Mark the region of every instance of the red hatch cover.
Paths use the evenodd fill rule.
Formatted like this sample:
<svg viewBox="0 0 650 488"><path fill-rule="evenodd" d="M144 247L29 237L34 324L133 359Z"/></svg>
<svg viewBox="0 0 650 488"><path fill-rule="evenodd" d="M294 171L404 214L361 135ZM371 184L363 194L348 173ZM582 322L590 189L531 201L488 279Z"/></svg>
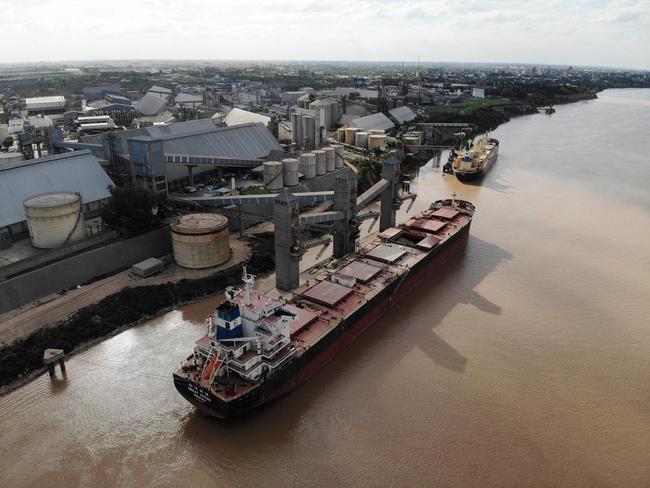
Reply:
<svg viewBox="0 0 650 488"><path fill-rule="evenodd" d="M362 282L366 283L376 276L381 270L381 268L361 261L352 261L351 263L339 270L339 274L350 276Z"/></svg>
<svg viewBox="0 0 650 488"><path fill-rule="evenodd" d="M400 233L402 229L396 228L387 228L379 234L378 234L380 238L385 239L389 239L394 237Z"/></svg>
<svg viewBox="0 0 650 488"><path fill-rule="evenodd" d="M410 225L410 227L432 233L438 231L447 225L445 222L434 220L421 219L416 221Z"/></svg>
<svg viewBox="0 0 650 488"><path fill-rule="evenodd" d="M287 304L282 307L291 312L296 314L296 318L291 322L290 327L290 331L291 335L293 335L304 327L308 325L314 321L318 317L318 313L313 312L309 310L302 308L303 309L291 304Z"/></svg>
<svg viewBox="0 0 650 488"><path fill-rule="evenodd" d="M417 246L424 249L430 249L437 245L440 240L438 237L432 236L428 236L417 243Z"/></svg>
<svg viewBox="0 0 650 488"><path fill-rule="evenodd" d="M334 306L354 291L353 290L344 286L328 281L323 281L303 292L302 296L327 305Z"/></svg>
<svg viewBox="0 0 650 488"><path fill-rule="evenodd" d="M442 218L448 220L450 220L456 217L459 213L459 211L451 209L446 208L442 208L437 210L431 214L432 216Z"/></svg>

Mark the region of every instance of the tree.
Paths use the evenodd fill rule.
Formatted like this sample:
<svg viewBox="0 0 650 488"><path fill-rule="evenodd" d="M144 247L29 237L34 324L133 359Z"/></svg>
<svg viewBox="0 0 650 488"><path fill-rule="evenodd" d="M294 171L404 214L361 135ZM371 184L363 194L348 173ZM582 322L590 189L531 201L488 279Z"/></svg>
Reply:
<svg viewBox="0 0 650 488"><path fill-rule="evenodd" d="M13 144L14 140L12 136L7 136L4 140L2 144L3 147L8 150Z"/></svg>
<svg viewBox="0 0 650 488"><path fill-rule="evenodd" d="M142 187L137 187L129 183L124 186L111 188L111 198L102 211L102 218L106 224L121 231L123 235L127 237L147 232L160 224L162 219L162 199L157 193Z"/></svg>

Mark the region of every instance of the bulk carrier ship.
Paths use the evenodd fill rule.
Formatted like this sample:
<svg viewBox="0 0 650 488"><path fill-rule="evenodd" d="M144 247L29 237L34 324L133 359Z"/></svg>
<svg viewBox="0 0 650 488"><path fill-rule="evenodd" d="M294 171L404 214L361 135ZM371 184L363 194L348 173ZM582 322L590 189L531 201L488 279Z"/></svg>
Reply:
<svg viewBox="0 0 650 488"><path fill-rule="evenodd" d="M483 175L497 159L499 147L499 141L493 138L489 138L485 133L479 140L473 143L469 141L466 147L457 150L453 150L450 154L449 161L452 171L459 180L466 181Z"/></svg>
<svg viewBox="0 0 650 488"><path fill-rule="evenodd" d="M302 274L302 285L285 294L275 290L264 294L254 289L254 277L243 270L243 289L228 288L225 293L225 300L207 319L207 334L196 342L193 353L184 360L173 376L175 386L181 395L203 412L222 419L238 415L290 392L311 377L399 300L422 282L426 282L441 265L465 248L475 206L463 200L449 199L435 202L425 211L403 224L366 237L360 249L322 267L315 267Z"/></svg>

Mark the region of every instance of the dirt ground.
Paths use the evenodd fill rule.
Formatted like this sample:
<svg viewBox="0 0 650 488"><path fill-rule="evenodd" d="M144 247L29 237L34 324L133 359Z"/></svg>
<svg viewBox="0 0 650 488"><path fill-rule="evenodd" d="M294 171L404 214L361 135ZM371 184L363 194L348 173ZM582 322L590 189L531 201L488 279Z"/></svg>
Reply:
<svg viewBox="0 0 650 488"><path fill-rule="evenodd" d="M65 293L61 292L44 297L33 303L0 315L0 344L7 344L19 338L24 337L41 328L51 326L64 319L78 310L126 287L133 287L156 284L203 277L245 261L249 254L250 249L246 242L231 236L230 244L231 248L231 257L227 262L217 267L198 270L185 269L178 266L174 263L169 265L160 273L148 278L141 278L134 276L127 270Z"/></svg>

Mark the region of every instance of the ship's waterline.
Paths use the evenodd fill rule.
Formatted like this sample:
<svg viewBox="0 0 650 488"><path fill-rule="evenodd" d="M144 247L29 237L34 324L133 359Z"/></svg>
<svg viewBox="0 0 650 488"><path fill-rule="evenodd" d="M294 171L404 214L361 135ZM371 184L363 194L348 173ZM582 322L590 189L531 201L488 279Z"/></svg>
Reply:
<svg viewBox="0 0 650 488"><path fill-rule="evenodd" d="M650 450L650 313L649 308L650 170L642 143L650 129L650 89L601 92L598 100L558 107L553 116L537 115L515 119L492 133L500 142L499 159L481 181L464 184L432 167L423 167L412 187L419 193L411 214L454 191L478 207L465 254L449 261L433 283L422 284L299 390L227 424L200 415L175 391L170 373L204 331L204 319L220 299L197 303L116 336L66 362L68 379L48 380L47 375L0 399L0 486L246 486L336 485L385 486L647 486L650 482L647 454Z"/></svg>

